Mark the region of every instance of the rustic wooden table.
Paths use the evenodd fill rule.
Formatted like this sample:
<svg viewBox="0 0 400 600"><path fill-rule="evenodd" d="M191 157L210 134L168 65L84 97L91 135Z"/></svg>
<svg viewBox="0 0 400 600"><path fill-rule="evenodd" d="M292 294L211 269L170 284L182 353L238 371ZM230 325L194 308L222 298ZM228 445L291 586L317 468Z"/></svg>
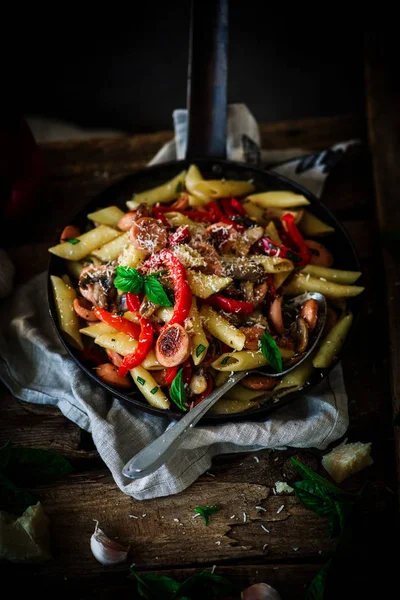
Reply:
<svg viewBox="0 0 400 600"><path fill-rule="evenodd" d="M329 539L325 520L302 507L292 494L274 495L272 489L277 480L293 481L295 476L289 457L296 456L323 474L320 464L320 453L312 449L261 452L216 458L211 470L185 491L176 496L139 502L121 493L93 447L91 437L61 415L56 408L19 402L1 387L0 443L12 438L15 444L56 450L72 461L76 471L62 481L36 489L50 518L54 559L42 566L2 565L0 571L3 581L10 579L17 588L22 580L33 590L74 596L110 598L117 592L132 594L133 583L128 577L128 565L104 567L93 558L88 544L96 518L107 534L131 545L131 560L139 571L156 571L183 578L194 569L216 567L216 572L230 577L242 587L258 581L265 581L278 588L284 600L303 598L308 584L335 550L337 539ZM389 535L396 509L396 487L392 417L390 402L386 317L382 299L383 273L377 242L377 227L371 163L364 120L360 115L266 125L262 127L263 147L282 149L299 146L310 150L325 148L338 141L356 138L361 142L330 175L322 199L342 221L353 239L359 253L366 282L366 307L352 345L343 362L345 380L349 398L350 427L346 436L352 441L371 441L374 464L345 483L345 489L357 490L367 481L363 515L371 533L355 542L354 556L362 556L362 564L354 558L354 572L346 574L346 586L365 583L365 569L370 568L363 549L378 563L386 554L381 534ZM43 146L48 176L42 195L43 211L23 244L9 248L20 282L45 268L49 243L61 227L91 196L117 179L144 165L171 136L170 131L156 134ZM200 519L192 519L193 506L215 504L223 508L205 528Z"/></svg>

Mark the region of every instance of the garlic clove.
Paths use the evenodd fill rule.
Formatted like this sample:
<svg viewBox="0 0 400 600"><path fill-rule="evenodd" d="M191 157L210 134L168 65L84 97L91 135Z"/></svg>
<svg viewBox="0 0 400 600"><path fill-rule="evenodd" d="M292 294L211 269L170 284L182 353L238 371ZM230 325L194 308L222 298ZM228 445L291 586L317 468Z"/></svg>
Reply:
<svg viewBox="0 0 400 600"><path fill-rule="evenodd" d="M281 600L281 598L277 591L266 583L257 583L245 589L242 593L242 600Z"/></svg>
<svg viewBox="0 0 400 600"><path fill-rule="evenodd" d="M90 545L92 553L97 560L102 564L107 566L114 565L124 562L127 558L130 547L128 545L127 547L109 538L105 534L98 526L98 522L97 520L95 530L90 539Z"/></svg>

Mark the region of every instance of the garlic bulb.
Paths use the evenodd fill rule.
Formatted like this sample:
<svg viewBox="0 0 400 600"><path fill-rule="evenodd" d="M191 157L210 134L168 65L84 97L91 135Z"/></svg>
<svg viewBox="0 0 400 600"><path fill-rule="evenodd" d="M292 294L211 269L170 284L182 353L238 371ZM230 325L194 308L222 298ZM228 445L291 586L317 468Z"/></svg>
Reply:
<svg viewBox="0 0 400 600"><path fill-rule="evenodd" d="M102 564L108 566L117 564L126 561L130 546L124 546L114 540L110 540L98 526L98 522L97 520L95 530L91 537L90 544L91 550L95 558Z"/></svg>
<svg viewBox="0 0 400 600"><path fill-rule="evenodd" d="M277 591L266 583L257 583L245 589L242 593L242 600L281 600L281 598Z"/></svg>

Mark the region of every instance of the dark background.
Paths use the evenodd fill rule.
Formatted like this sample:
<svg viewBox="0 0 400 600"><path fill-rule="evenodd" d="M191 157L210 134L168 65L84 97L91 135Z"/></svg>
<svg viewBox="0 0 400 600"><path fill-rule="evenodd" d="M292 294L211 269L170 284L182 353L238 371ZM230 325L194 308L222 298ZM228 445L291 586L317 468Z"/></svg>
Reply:
<svg viewBox="0 0 400 600"><path fill-rule="evenodd" d="M66 25L62 11L49 22L41 21L23 35L24 45L13 44L13 72L17 82L10 88L25 115L56 117L82 126L118 128L132 132L146 132L172 128L171 114L174 107L185 107L190 5L189 0L178 0L171 3L133 3L130 15L120 10L120 4L98 6L95 21L81 21L78 14ZM363 35L360 29L349 24L330 27L330 16L316 13L306 23L296 24L295 19L273 18L265 14L265 4L255 0L237 1L230 2L229 102L245 102L259 121L264 122L313 116L335 115L362 111L364 104L363 77Z"/></svg>

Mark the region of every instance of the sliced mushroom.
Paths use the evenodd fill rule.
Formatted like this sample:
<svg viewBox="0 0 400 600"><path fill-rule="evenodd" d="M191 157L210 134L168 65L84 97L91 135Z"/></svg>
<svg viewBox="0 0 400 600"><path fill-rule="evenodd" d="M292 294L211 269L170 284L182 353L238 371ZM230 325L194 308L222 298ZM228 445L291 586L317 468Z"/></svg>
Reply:
<svg viewBox="0 0 400 600"><path fill-rule="evenodd" d="M304 353L308 345L309 335L308 327L304 318L299 316L293 324L291 330L293 338L295 342L295 349L297 353Z"/></svg>
<svg viewBox="0 0 400 600"><path fill-rule="evenodd" d="M159 307L160 306L152 302L145 296L140 306L139 310L139 314L143 317L147 319L148 319L153 316L156 311L157 311Z"/></svg>
<svg viewBox="0 0 400 600"><path fill-rule="evenodd" d="M241 384L246 388L254 390L271 390L279 383L279 379L266 376L254 375L249 375L242 380Z"/></svg>
<svg viewBox="0 0 400 600"><path fill-rule="evenodd" d="M265 274L264 269L260 264L254 262L250 259L245 257L239 257L231 255L232 256L223 256L223 261L225 273L225 276L231 277L238 280L257 281L261 280Z"/></svg>
<svg viewBox="0 0 400 600"><path fill-rule="evenodd" d="M176 366L184 362L190 356L190 339L188 334L182 326L178 324L174 324L170 326L167 325L162 331L157 340L155 349L156 357L160 364L166 367L171 367Z"/></svg>
<svg viewBox="0 0 400 600"><path fill-rule="evenodd" d="M255 226L248 229L240 236L234 244L234 249L237 254L242 256L246 256L249 254L251 246L260 239L264 234L264 228L259 226Z"/></svg>

